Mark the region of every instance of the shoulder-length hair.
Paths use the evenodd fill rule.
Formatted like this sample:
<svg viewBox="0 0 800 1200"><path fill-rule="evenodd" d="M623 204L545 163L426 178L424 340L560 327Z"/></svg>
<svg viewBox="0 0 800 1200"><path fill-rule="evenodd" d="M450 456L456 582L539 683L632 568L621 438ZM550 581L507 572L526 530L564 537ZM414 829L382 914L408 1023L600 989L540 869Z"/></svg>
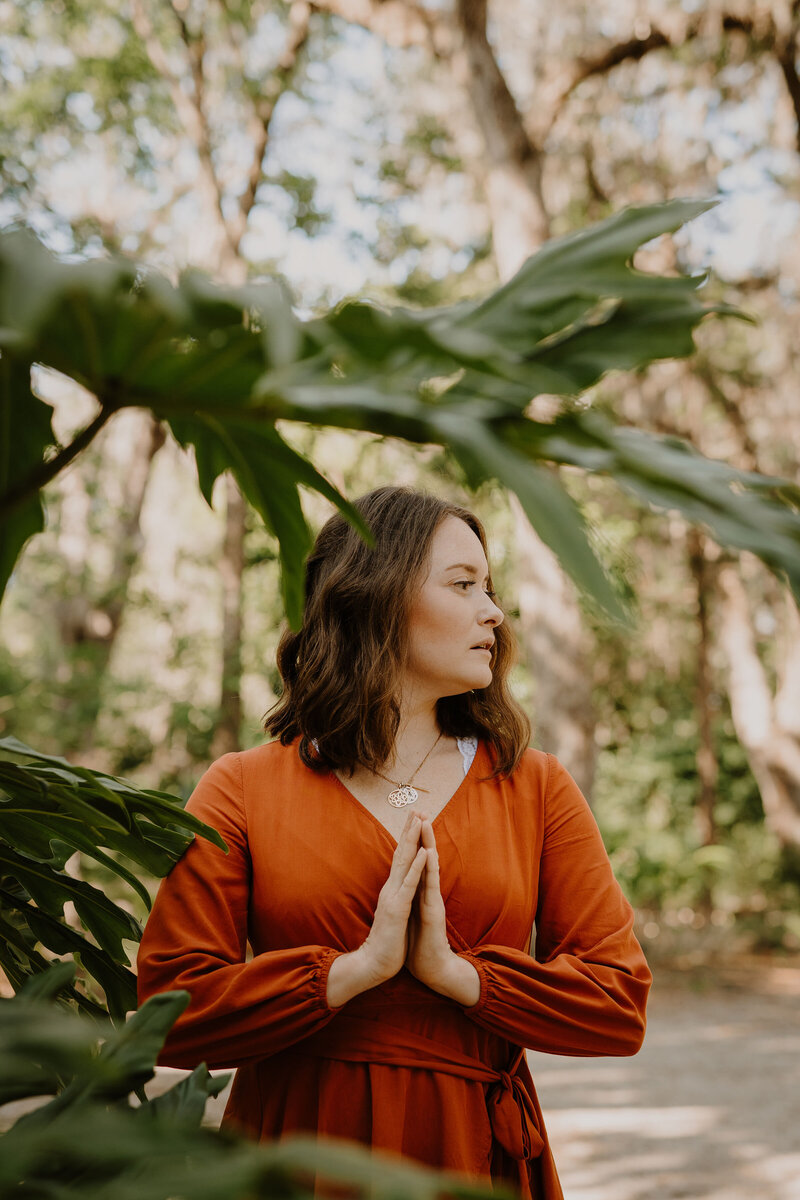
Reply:
<svg viewBox="0 0 800 1200"><path fill-rule="evenodd" d="M408 616L415 591L425 577L433 537L441 521L450 515L465 521L487 551L485 530L474 514L457 505L407 487L385 486L374 490L354 501L375 537L371 548L338 512L322 526L306 565L304 618L300 631L285 630L278 645L277 664L283 683L282 695L266 715L265 730L286 745L298 737L301 760L313 770L339 769L350 773L359 765L379 771L391 755L400 719L398 696L408 649ZM508 689L508 676L515 657L515 639L505 621L495 628L491 684L486 688L438 699L436 718L444 735L477 736L489 744L494 776L506 776L515 769L530 740L530 722Z"/></svg>

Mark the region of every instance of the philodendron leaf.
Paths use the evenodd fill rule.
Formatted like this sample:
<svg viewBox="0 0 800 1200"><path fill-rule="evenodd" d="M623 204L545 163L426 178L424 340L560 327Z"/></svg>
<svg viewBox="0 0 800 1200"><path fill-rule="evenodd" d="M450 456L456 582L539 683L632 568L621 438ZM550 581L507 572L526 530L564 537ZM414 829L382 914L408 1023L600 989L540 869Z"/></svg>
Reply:
<svg viewBox="0 0 800 1200"><path fill-rule="evenodd" d="M98 1030L98 1026L40 999L27 995L23 998L0 999L0 1105L16 1100L55 1093L76 1072L90 1066Z"/></svg>
<svg viewBox="0 0 800 1200"><path fill-rule="evenodd" d="M27 980L25 984L16 992L17 997L31 1001L50 1001L55 999L65 990L74 984L75 976L75 963L57 961L52 963L47 970L38 975Z"/></svg>
<svg viewBox="0 0 800 1200"><path fill-rule="evenodd" d="M136 987L124 943L139 940L142 931L132 915L91 885L66 873L65 864L76 850L93 859L123 880L149 908L149 890L127 864L128 859L153 876L164 876L197 832L226 850L221 835L184 809L178 799L160 791L138 789L122 780L76 765L56 756L41 754L12 737L0 739L0 875L6 876L9 885L0 889L0 908L8 919L0 919L0 932L4 931L0 962L15 987L47 966L36 946L56 954L72 955L103 990L109 1011L117 1021L136 1004ZM69 998L93 1016L101 1010L92 998L75 989ZM64 904L71 900L88 936L69 926L64 919Z"/></svg>
<svg viewBox="0 0 800 1200"><path fill-rule="evenodd" d="M17 491L21 483L40 469L45 452L54 442L51 422L52 408L34 395L31 389L31 361L25 357L17 358L7 351L0 351L0 497L9 497ZM44 518L42 504L38 490L21 497L0 521L0 597L4 590L23 547L29 538L44 528Z"/></svg>
<svg viewBox="0 0 800 1200"><path fill-rule="evenodd" d="M153 1075L155 1062L171 1027L190 1002L188 991L177 990L158 994L145 1001L128 1019L124 1025L115 1029L104 1042L99 1053L99 1062L109 1069L109 1076L114 1079L113 1094L122 1095L139 1087ZM95 1093L98 1089L91 1085L86 1090ZM106 1088L104 1095L110 1094Z"/></svg>
<svg viewBox="0 0 800 1200"><path fill-rule="evenodd" d="M126 964L114 960L108 952L89 941L83 934L66 924L64 920L30 904L20 903L14 906L8 905L13 911L17 921L24 921L36 941L54 953L72 955L103 990L108 1011L115 1020L123 1019L127 1012L136 1006L136 977ZM89 1011L96 1012L98 1008L90 1002Z"/></svg>
<svg viewBox="0 0 800 1200"><path fill-rule="evenodd" d="M537 459L543 455L558 463L567 463L611 476L639 499L663 509L677 509L694 523L704 525L721 545L730 545L756 553L776 574L784 571L796 598L800 601L800 489L789 481L737 469L723 462L704 458L690 443L676 437L647 434L632 427L616 427L597 411L563 413L554 423L537 427L522 422L509 433L518 447Z"/></svg>
<svg viewBox="0 0 800 1200"><path fill-rule="evenodd" d="M155 866L145 857L140 862L155 874L163 875L180 855L195 832L226 850L224 841L218 832L187 811L175 796L152 789L139 789L126 781L69 762L59 757L40 753L12 736L0 737L0 786L12 799L19 798L26 806L62 811L82 821L87 829L93 831L99 845L122 851L137 861L147 853L147 843L152 842L151 848L156 858Z"/></svg>
<svg viewBox="0 0 800 1200"><path fill-rule="evenodd" d="M205 1111L206 1103L209 1097L216 1097L228 1085L231 1075L212 1076L204 1064L200 1064L194 1071L171 1088L148 1101L137 1110L143 1119L154 1119L175 1125L190 1127L196 1127L201 1124Z"/></svg>
<svg viewBox="0 0 800 1200"><path fill-rule="evenodd" d="M225 470L232 471L245 497L261 516L267 527L278 539L284 605L291 625L298 627L302 617L305 560L311 547L312 537L300 504L298 484L313 489L335 504L367 541L371 541L371 534L359 512L301 455L287 444L271 423L238 417L223 420L216 416L200 415L195 418L172 419L170 424L180 443L194 447L201 490L210 504L215 479Z"/></svg>
<svg viewBox="0 0 800 1200"><path fill-rule="evenodd" d="M665 233L672 232L713 206L717 201L705 200L676 200L661 204L629 208L583 230L550 241L525 262L507 283L461 316L461 324L477 330L527 361L554 344L549 340L573 329L580 335L588 328L582 317L593 312L596 323L604 324L598 302L609 300L644 306L652 313L663 305L675 319L681 316L685 329L690 330L707 310L698 299L697 290L704 277L664 277L633 270L632 259L638 247ZM673 353L679 356L686 352L685 343ZM606 314L606 320L616 311L613 305ZM561 336L558 341L564 346L568 339Z"/></svg>
<svg viewBox="0 0 800 1200"><path fill-rule="evenodd" d="M554 552L577 585L602 603L607 613L623 624L630 624L630 619L590 545L583 517L578 507L562 486L555 472L543 465L532 463L510 446L478 424L443 413L438 419L457 457L473 479L502 477L517 495L530 522L541 538Z"/></svg>
<svg viewBox="0 0 800 1200"><path fill-rule="evenodd" d="M39 982L47 989L56 968L69 968L70 977L74 976L77 962L89 972L105 991L107 1009L97 1003L71 983L63 984L63 999L76 1006L94 1020L108 1018L109 1012L116 1020L121 1018L136 1004L136 979L132 972L120 966L76 931L43 911L18 899L5 889L0 889L0 909L13 919L13 923L0 915L0 964L17 995L36 995ZM55 952L72 955L74 961L54 964L35 948L39 944Z"/></svg>
<svg viewBox="0 0 800 1200"><path fill-rule="evenodd" d="M152 997L120 1027L107 1026L99 1031L105 1036L98 1053L93 1055L89 1061L77 1062L68 1085L47 1104L26 1115L18 1125L24 1123L26 1129L48 1126L63 1113L99 1099L107 1102L122 1099L153 1077L156 1059L171 1026L190 1001L189 992L175 990Z"/></svg>
<svg viewBox="0 0 800 1200"><path fill-rule="evenodd" d="M709 201L673 201L619 213L603 223L546 244L502 287L484 299L435 310L384 309L359 301L344 303L328 314L303 323L291 311L286 296L273 284L221 289L193 273L174 285L152 272L121 262L60 263L32 239L0 238L0 349L17 362L41 362L94 389L104 413L128 405L145 406L172 425L179 439L195 445L201 485L207 497L218 474L229 468L280 544L284 601L293 625L301 619L303 562L310 541L297 486L314 487L352 518L344 501L306 464L296 461L273 427L281 419L342 427L452 447L473 478L494 478L517 493L531 520L581 587L619 618L621 605L590 548L580 515L552 477L543 426L528 417L530 399L542 392L573 396L606 373L692 352L692 331L706 313L728 311L704 305L696 278L649 275L632 267L637 248L707 210ZM716 487L717 465L696 465L709 473L709 487L687 478L686 463L642 435L639 466L615 451L609 473L662 504L674 496L689 519L705 522L722 544L750 549L797 584L795 533L800 519L786 483L764 484L761 492L750 482L734 502ZM16 422L24 398L21 378L9 389ZM148 840L171 852L168 826ZM18 524L8 545L18 548L27 534ZM664 472L675 465L679 474L672 487Z"/></svg>
<svg viewBox="0 0 800 1200"><path fill-rule="evenodd" d="M44 863L29 858L0 842L0 873L8 875L17 880L27 891L37 906L51 915L62 917L64 903L72 901L81 920L97 940L100 946L118 963L127 964L127 957L122 945L123 940L140 940L141 929L133 917L113 903L98 889L86 883L54 870Z"/></svg>
<svg viewBox="0 0 800 1200"><path fill-rule="evenodd" d="M0 966L15 993L19 994L28 986L45 977L50 969L52 962L36 949L37 940L28 927L20 922L15 897L8 904L8 894L0 888ZM107 1014L73 987L68 993L70 999L94 1016ZM3 917L5 911L14 918L13 923Z"/></svg>

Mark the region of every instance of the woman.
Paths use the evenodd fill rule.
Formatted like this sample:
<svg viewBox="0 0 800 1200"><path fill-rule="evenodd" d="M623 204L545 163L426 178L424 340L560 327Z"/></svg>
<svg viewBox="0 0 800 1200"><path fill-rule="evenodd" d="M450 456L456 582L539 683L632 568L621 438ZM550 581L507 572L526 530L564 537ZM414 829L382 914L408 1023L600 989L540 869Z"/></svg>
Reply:
<svg viewBox="0 0 800 1200"><path fill-rule="evenodd" d="M492 590L483 528L466 509L402 488L384 486L357 502L376 539L371 550L338 514L323 526L307 565L305 618L300 633L285 632L277 654L284 690L265 726L277 741L219 759L201 779L188 808L222 833L228 854L197 838L161 886L138 956L140 1000L165 989L187 988L192 1001L171 1032L159 1061L176 1066L239 1067L224 1120L263 1139L301 1131L351 1139L445 1169L512 1181L525 1196L554 1200L562 1195L522 1047L568 1055L630 1055L641 1047L650 974L632 931L633 914L615 882L598 830L577 785L553 755L528 748L529 724L506 687L514 646Z"/></svg>

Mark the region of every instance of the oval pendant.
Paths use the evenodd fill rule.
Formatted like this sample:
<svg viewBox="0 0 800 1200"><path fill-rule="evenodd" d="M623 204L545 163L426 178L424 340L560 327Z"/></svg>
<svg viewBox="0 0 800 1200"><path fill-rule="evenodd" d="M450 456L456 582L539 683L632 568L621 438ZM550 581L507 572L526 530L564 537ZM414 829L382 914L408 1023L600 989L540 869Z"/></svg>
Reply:
<svg viewBox="0 0 800 1200"><path fill-rule="evenodd" d="M404 784L388 794L387 801L395 807L399 808L418 801L418 792L414 787L408 784Z"/></svg>

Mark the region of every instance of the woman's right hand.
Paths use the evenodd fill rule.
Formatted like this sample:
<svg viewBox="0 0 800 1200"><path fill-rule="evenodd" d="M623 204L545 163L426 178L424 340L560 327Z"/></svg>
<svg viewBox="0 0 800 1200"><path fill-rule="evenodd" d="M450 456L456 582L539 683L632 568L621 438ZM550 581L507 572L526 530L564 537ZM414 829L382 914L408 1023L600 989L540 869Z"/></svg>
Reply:
<svg viewBox="0 0 800 1200"><path fill-rule="evenodd" d="M364 943L356 951L338 956L330 967L327 984L327 1003L333 1008L341 1006L354 996L391 978L403 967L407 952L408 925L413 901L427 858L427 850L419 845L423 817L416 812L409 815L395 850L388 878L379 894L371 929Z"/></svg>

